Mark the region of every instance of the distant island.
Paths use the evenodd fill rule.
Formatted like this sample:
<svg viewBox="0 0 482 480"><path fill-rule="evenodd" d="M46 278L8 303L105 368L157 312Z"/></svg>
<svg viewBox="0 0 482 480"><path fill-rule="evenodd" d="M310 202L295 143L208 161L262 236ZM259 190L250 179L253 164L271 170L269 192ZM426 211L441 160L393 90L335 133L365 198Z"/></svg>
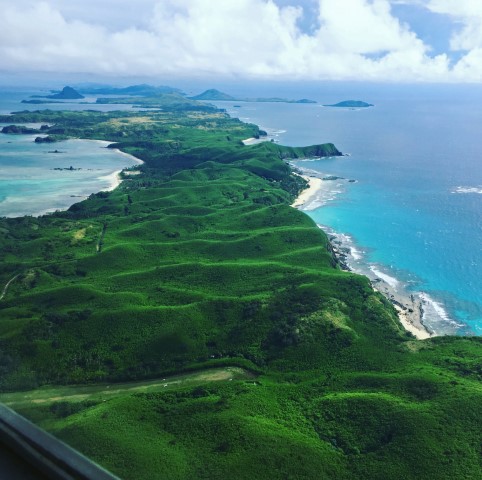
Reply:
<svg viewBox="0 0 482 480"><path fill-rule="evenodd" d="M62 91L53 93L47 96L37 95L32 95L30 99L22 100L21 103L28 104L39 104L61 103L65 100L78 100L86 98L82 93L93 95L119 95L119 97L101 97L96 100L95 104L131 104L135 107L142 108L160 108L161 104L165 107L166 103L180 105L191 108L196 105L192 102L203 101L269 102L281 103L314 104L318 102L306 98L295 100L277 97L237 98L216 89L209 89L198 95L189 97L179 89L166 86L153 86L145 84L140 84L121 88L108 86L90 87L79 87L77 90L69 86L64 87ZM213 106L205 107L200 104L194 109L213 108ZM95 103L91 102L78 102L82 103Z"/></svg>
<svg viewBox="0 0 482 480"><path fill-rule="evenodd" d="M71 87L67 86L65 86L61 92L50 95L45 98L61 100L82 99L85 98L84 96Z"/></svg>
<svg viewBox="0 0 482 480"><path fill-rule="evenodd" d="M333 104L326 104L322 106L327 107L332 107L351 108L365 108L375 106L372 104L370 104L363 101L355 100L348 100Z"/></svg>
<svg viewBox="0 0 482 480"><path fill-rule="evenodd" d="M63 100L71 100L84 99L85 97L73 88L69 86L65 86L60 92L55 92L50 95L44 96L34 95L30 98L44 99ZM41 103L38 101L25 101L25 100L21 103Z"/></svg>
<svg viewBox="0 0 482 480"><path fill-rule="evenodd" d="M139 97L154 97L166 94L175 94L181 96L185 96L182 91L176 88L165 86L153 86L144 84L125 87L98 86L92 87L79 87L77 90L69 86L64 87L62 91L58 92L54 91L51 95L46 96L38 95L32 95L30 100L22 100L21 103L28 104L40 104L63 103L63 100L78 100L86 98L83 93L91 95L119 95L133 97L137 97L136 102L138 102ZM117 101L109 102L110 99L96 103L134 103L133 99L126 102L124 97L122 101ZM94 103L92 102L78 102L81 103Z"/></svg>
<svg viewBox="0 0 482 480"><path fill-rule="evenodd" d="M65 102L58 100L44 100L37 98L29 100L22 100L21 103L28 104L40 105L41 104L60 104L65 103ZM81 103L88 103L86 102L78 102ZM42 98L46 98L48 97L44 97Z"/></svg>
<svg viewBox="0 0 482 480"><path fill-rule="evenodd" d="M310 104L317 103L316 101L307 99L293 100L282 98L277 97L259 98L237 98L216 89L209 89L196 96L188 97L192 100L201 101L226 101L249 102L262 102L293 103Z"/></svg>
<svg viewBox="0 0 482 480"><path fill-rule="evenodd" d="M107 86L78 88L79 91L86 94L95 95L121 95L144 96L152 96L162 94L167 94L176 93L181 95L182 91L176 88L165 86L154 86L146 84L141 84L125 87L115 87Z"/></svg>

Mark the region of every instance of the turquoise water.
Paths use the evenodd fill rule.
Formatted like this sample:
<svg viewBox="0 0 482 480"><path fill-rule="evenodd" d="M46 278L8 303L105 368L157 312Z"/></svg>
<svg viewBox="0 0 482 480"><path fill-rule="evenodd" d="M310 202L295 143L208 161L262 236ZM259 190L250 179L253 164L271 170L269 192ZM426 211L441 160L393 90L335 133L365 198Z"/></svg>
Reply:
<svg viewBox="0 0 482 480"><path fill-rule="evenodd" d="M115 172L135 164L135 159L105 147L109 143L85 140L69 140L50 145L33 143L36 135L10 135L0 134L0 216L40 215L52 211L65 209L93 193L110 188L114 182ZM51 153L56 149L61 153Z"/></svg>
<svg viewBox="0 0 482 480"><path fill-rule="evenodd" d="M108 143L88 140L69 140L51 144L35 144L34 139L39 135L9 135L0 133L0 216L12 217L26 215L37 215L65 209L93 193L111 188L115 182L116 172L140 162L134 158L111 149L105 148ZM107 105L88 105L73 101L60 104L32 105L19 103L23 99L27 99L33 94L46 95L48 91L40 91L29 88L3 88L0 92L0 114L9 113L13 111L46 109L57 110L81 110L92 109L106 111L124 109L131 109L131 106ZM95 101L95 98L87 98L83 101ZM38 129L40 125L27 125ZM7 124L0 124L0 129ZM61 153L53 153L56 149Z"/></svg>
<svg viewBox="0 0 482 480"><path fill-rule="evenodd" d="M482 89L478 87L388 87L363 91L363 86L355 86L356 92L339 87L325 95L319 90L301 91L291 98L309 97L327 103L353 98L376 104L372 109L354 110L326 108L318 105L276 104L249 103L235 109L230 102L217 102L231 114L265 127L280 144L305 145L330 141L350 156L314 161L295 162L297 166L309 169L319 175L335 175L357 181L349 184L346 180L331 183L328 194L321 195L307 212L316 222L336 232L346 234L353 243L358 263L362 262L398 280L411 292L421 292L425 301L425 321L437 333L482 334L482 142L479 137L482 124Z"/></svg>

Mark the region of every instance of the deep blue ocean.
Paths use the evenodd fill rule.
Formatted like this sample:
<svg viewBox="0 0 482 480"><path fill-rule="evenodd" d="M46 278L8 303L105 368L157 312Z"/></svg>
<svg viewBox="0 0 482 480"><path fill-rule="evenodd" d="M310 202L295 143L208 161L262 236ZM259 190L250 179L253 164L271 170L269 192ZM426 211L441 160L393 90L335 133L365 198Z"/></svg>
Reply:
<svg viewBox="0 0 482 480"><path fill-rule="evenodd" d="M236 97L279 96L292 99L305 98L316 100L317 104L214 102L233 116L259 125L268 131L273 139L283 144L296 146L333 142L346 156L327 159L296 162L296 166L320 176L335 175L344 179L331 182L324 193L305 211L323 228L349 239L356 267L373 270L425 298L425 321L435 333L482 334L482 86L329 84L233 84L216 87ZM108 174L132 164L131 160L104 148L96 142L82 141L64 142L53 145L63 154L48 154L52 146L35 145L32 138L0 135L0 215L36 214L57 208L64 208L77 200L70 195L84 195L104 188ZM38 92L31 89L0 89L0 113L37 108L42 106L19 104L20 100ZM372 108L355 110L331 108L321 106L348 99L363 100L376 105ZM48 108L88 109L94 107L73 102L67 105L52 104ZM83 168L79 171L56 171L51 168L71 166ZM93 108L107 110L131 107L106 105ZM199 93L203 88L194 86L192 93Z"/></svg>
<svg viewBox="0 0 482 480"><path fill-rule="evenodd" d="M305 89L287 89L280 94L292 99L309 98L320 103L309 104L216 102L232 115L261 126L282 144L295 146L332 142L347 156L313 161L294 162L297 166L307 168L320 176L333 175L356 181L352 183L345 181L331 182L329 194L321 197L313 209L306 211L320 226L349 237L353 245L357 262L383 273L388 279L397 280L409 291L421 293L425 300L425 321L435 333L482 334L482 88L478 86L371 86L341 84L327 87L310 85ZM362 100L376 105L372 108L355 110L324 107L320 104L329 104L349 99Z"/></svg>

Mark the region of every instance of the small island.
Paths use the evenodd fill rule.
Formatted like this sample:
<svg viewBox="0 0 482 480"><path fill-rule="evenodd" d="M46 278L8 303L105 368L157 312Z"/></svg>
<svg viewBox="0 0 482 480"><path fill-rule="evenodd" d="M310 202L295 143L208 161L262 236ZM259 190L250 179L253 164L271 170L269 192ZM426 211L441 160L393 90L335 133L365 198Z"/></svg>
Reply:
<svg viewBox="0 0 482 480"><path fill-rule="evenodd" d="M81 168L76 168L72 166L68 166L70 167L56 167L51 170L62 171L78 171L83 169Z"/></svg>
<svg viewBox="0 0 482 480"><path fill-rule="evenodd" d="M330 107L349 108L366 108L374 106L374 105L363 101L355 100L347 100L334 104L325 104L322 106L326 107Z"/></svg>
<svg viewBox="0 0 482 480"><path fill-rule="evenodd" d="M324 177L323 176L322 180L327 181L331 181L344 179L345 178L333 175L329 175Z"/></svg>
<svg viewBox="0 0 482 480"><path fill-rule="evenodd" d="M50 95L44 96L34 95L30 98L41 98L57 100L73 100L84 99L85 97L73 88L69 86L66 86L59 92L52 91L54 92ZM22 101L22 103L41 103L38 101Z"/></svg>

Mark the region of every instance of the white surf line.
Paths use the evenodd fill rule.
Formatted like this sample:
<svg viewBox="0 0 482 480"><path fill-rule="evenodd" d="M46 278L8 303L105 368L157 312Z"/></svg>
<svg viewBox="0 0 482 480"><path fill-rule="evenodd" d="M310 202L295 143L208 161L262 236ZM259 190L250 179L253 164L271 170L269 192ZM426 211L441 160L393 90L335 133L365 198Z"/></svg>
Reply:
<svg viewBox="0 0 482 480"><path fill-rule="evenodd" d="M374 266L372 264L369 268L377 277L382 279L383 280L389 285L396 290L398 285L399 285L399 281L395 278L388 275L382 272Z"/></svg>
<svg viewBox="0 0 482 480"><path fill-rule="evenodd" d="M7 292L10 285L16 278L20 276L20 274L18 274L16 275L8 281L3 290L1 295L0 296L0 302L4 298Z"/></svg>

